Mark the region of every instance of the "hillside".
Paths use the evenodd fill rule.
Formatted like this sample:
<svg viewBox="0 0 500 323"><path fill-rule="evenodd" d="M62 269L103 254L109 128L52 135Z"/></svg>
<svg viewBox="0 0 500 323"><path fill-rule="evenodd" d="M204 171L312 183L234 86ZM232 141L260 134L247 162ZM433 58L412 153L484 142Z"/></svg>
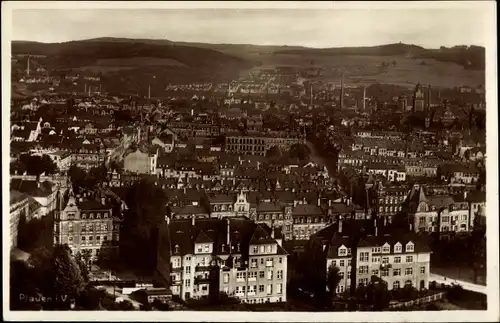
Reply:
<svg viewBox="0 0 500 323"><path fill-rule="evenodd" d="M475 87L485 83L485 51L484 47L468 46L456 46L451 48L429 49L418 46L399 43L372 47L355 47L319 49L295 46L266 46L242 44L219 44L176 42L165 39L133 39L109 37L53 44L15 41L12 45L13 54L36 54L47 55L47 58L36 58L38 63L51 69L67 69L81 71L89 71L106 76L107 90L124 88L132 92L147 93L147 84L152 83L152 92L160 91L168 83L178 84L194 82L226 82L247 73L254 68L284 66L322 66L324 75L320 79L327 82L339 82L341 72L345 73L346 83L371 84L378 83L395 84L408 87L413 86L417 83L430 84L437 87L451 87L467 85Z"/></svg>
<svg viewBox="0 0 500 323"><path fill-rule="evenodd" d="M450 48L442 47L439 49L426 49L419 46L399 43L386 45L369 47L356 47L334 48L318 49L304 48L306 49L281 50L275 51L274 54L279 55L328 56L345 56L349 55L364 56L407 56L416 59L433 59L437 61L448 62L454 63L462 66L467 69L484 70L485 66L485 48L477 46L457 46Z"/></svg>
<svg viewBox="0 0 500 323"><path fill-rule="evenodd" d="M106 40L89 40L85 41L77 41L58 43L12 42L12 55L29 53L35 55L46 55L52 58L51 65L62 67L79 67L89 65L94 65L98 60L107 59L120 59L133 58L137 59L139 57L168 59L176 61L185 66L197 68L229 67L236 68L245 68L250 66L248 62L241 58L228 55L211 49L186 46L181 46L174 44L154 44L135 41L122 42Z"/></svg>

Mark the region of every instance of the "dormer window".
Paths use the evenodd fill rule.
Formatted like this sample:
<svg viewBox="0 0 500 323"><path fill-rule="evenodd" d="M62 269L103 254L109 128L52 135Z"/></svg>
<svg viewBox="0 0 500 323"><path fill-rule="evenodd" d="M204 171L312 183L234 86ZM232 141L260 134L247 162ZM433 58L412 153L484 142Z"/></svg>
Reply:
<svg viewBox="0 0 500 323"><path fill-rule="evenodd" d="M394 252L397 253L401 253L402 251L402 245L398 242L399 243L395 244L394 248Z"/></svg>
<svg viewBox="0 0 500 323"><path fill-rule="evenodd" d="M341 256L346 256L347 254L347 249L344 247L340 247L338 250L338 255Z"/></svg>
<svg viewBox="0 0 500 323"><path fill-rule="evenodd" d="M411 241L407 243L406 248L406 252L414 252L414 245Z"/></svg>
<svg viewBox="0 0 500 323"><path fill-rule="evenodd" d="M382 247L382 253L390 253L390 245L387 243L385 243Z"/></svg>
<svg viewBox="0 0 500 323"><path fill-rule="evenodd" d="M221 247L221 252L224 252L225 250L225 244L222 244Z"/></svg>

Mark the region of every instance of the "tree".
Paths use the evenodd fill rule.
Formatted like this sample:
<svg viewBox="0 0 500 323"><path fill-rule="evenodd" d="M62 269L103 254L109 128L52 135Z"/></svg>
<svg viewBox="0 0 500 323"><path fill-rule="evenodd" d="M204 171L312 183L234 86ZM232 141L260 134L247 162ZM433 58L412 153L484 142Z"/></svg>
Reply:
<svg viewBox="0 0 500 323"><path fill-rule="evenodd" d="M295 144L290 147L289 154L290 158L297 158L302 161L306 161L310 159L309 158L311 154L311 152L308 146L303 144Z"/></svg>
<svg viewBox="0 0 500 323"><path fill-rule="evenodd" d="M387 308L389 304L390 300L390 294L387 286L387 282L376 276L372 276L371 281L366 288L367 298L368 301L375 311L381 311Z"/></svg>
<svg viewBox="0 0 500 323"><path fill-rule="evenodd" d="M281 158L283 154L281 150L278 146L274 146L266 152L266 158L271 159L277 159Z"/></svg>
<svg viewBox="0 0 500 323"><path fill-rule="evenodd" d="M81 272L82 277L85 283L89 281L89 273L90 275L89 265L91 257L91 250L87 249L84 249L84 250L77 252L75 256L75 260Z"/></svg>
<svg viewBox="0 0 500 323"><path fill-rule="evenodd" d="M84 280L79 267L75 260L71 255L71 251L67 245L54 247L54 255L52 263L53 267L52 270L54 291L56 295L67 295L71 297L76 297L84 288Z"/></svg>
<svg viewBox="0 0 500 323"><path fill-rule="evenodd" d="M82 188L86 188L87 184L86 180L87 176L86 172L82 169L75 165L71 165L71 166L68 171L68 175L71 181L73 189L77 192Z"/></svg>
<svg viewBox="0 0 500 323"><path fill-rule="evenodd" d="M329 266L327 274L327 285L328 289L333 296L335 296L337 287L342 277L341 277L339 268L332 264Z"/></svg>
<svg viewBox="0 0 500 323"><path fill-rule="evenodd" d="M25 169L28 175L32 175L39 176L43 173L47 174L45 175L53 174L57 171L57 167L50 157L46 155L38 156L24 154L20 156L18 164L15 164L15 169L21 170Z"/></svg>
<svg viewBox="0 0 500 323"><path fill-rule="evenodd" d="M142 180L137 182L130 188L126 194L125 201L129 209L125 214L121 233L123 237L121 246L124 250L123 255L130 258L125 259L133 266L141 269L152 270L156 267L158 229L161 224L165 222L165 217L167 213L166 206L166 197L162 189L147 180Z"/></svg>

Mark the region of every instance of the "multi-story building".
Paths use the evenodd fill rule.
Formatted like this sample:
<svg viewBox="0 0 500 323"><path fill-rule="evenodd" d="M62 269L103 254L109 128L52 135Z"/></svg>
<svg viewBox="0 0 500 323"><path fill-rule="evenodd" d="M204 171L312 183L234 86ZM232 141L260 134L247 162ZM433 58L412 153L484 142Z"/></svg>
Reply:
<svg viewBox="0 0 500 323"><path fill-rule="evenodd" d="M71 190L65 204L63 197L59 197L60 207L54 218L54 244L67 244L75 255L78 251L91 250L92 261L113 259L118 255L120 228L121 221L120 217L112 215L112 207L104 197L99 201L82 197L75 197Z"/></svg>
<svg viewBox="0 0 500 323"><path fill-rule="evenodd" d="M386 281L389 290L412 286L420 289L429 288L430 256L431 251L416 233L390 230L386 227L381 227L379 235L377 224L373 225L374 221L369 219L366 223L371 223L374 231L357 239L352 237L359 236L359 226L343 224L340 219L339 221L319 232L312 237L308 246L307 252L316 254L317 265L326 273L331 266L336 266L339 270L341 278L336 291L340 293L350 290L352 284L354 283L356 287L369 284L372 276L376 276Z"/></svg>
<svg viewBox="0 0 500 323"><path fill-rule="evenodd" d="M144 152L138 149L134 152L129 153L124 159L124 170L134 173L147 174L154 174L156 171L158 155L158 148L151 148L149 152Z"/></svg>
<svg viewBox="0 0 500 323"><path fill-rule="evenodd" d="M173 296L177 295L182 299L199 298L217 295L221 292L240 298L242 302L249 303L286 302L287 254L278 241L273 238L274 233L270 232L254 222L247 219L228 218L224 219L200 219L167 221L169 247L159 251L159 257L164 260L159 263L166 267L166 255L169 255L171 267L168 272L159 267L159 272L170 273L170 283Z"/></svg>
<svg viewBox="0 0 500 323"><path fill-rule="evenodd" d="M327 226L330 222L328 215L317 205L311 204L299 204L294 207L292 211L293 225L293 237L298 240L308 240L310 236L321 230Z"/></svg>
<svg viewBox="0 0 500 323"><path fill-rule="evenodd" d="M447 233L463 233L468 232L471 228L471 222L469 216L469 205L463 196L437 195L431 196L426 196L425 190L423 186L417 184L414 185L403 204L404 211L408 213L408 217L409 223L413 231L418 232L440 232L443 236Z"/></svg>
<svg viewBox="0 0 500 323"><path fill-rule="evenodd" d="M482 191L473 191L469 193L466 193L465 198L466 200L469 204L469 217L470 223L468 224L472 227L474 226L476 215L480 212L480 208L484 210L486 202L486 192Z"/></svg>
<svg viewBox="0 0 500 323"><path fill-rule="evenodd" d="M18 238L17 240L18 235L19 221L23 216L25 221L29 221L34 218L38 218L39 217L38 213L40 212L41 206L38 202L31 197L18 191L12 190L10 192L10 214L9 218L10 230L10 247L17 247Z"/></svg>
<svg viewBox="0 0 500 323"><path fill-rule="evenodd" d="M378 212L377 213L379 217L386 217L391 223L393 216L402 211L402 204L406 198L407 192L407 188L403 186L384 186L379 183L377 186L377 190L378 204L377 203Z"/></svg>
<svg viewBox="0 0 500 323"><path fill-rule="evenodd" d="M225 147L227 152L239 154L258 155L264 156L268 150L275 146L285 149L289 148L293 145L303 142L303 139L298 135L290 134L286 137L281 134L281 136L272 136L268 134L256 132L250 132L247 134L229 134L226 138L226 143Z"/></svg>
<svg viewBox="0 0 500 323"><path fill-rule="evenodd" d="M71 160L72 164L77 165L81 168L88 170L92 168L98 167L103 165L106 159L106 150L104 145L94 144L84 144L74 147L70 148L71 156Z"/></svg>
<svg viewBox="0 0 500 323"><path fill-rule="evenodd" d="M289 240L292 239L292 231L293 227L292 214L292 207L278 202L261 202L257 204L256 208L252 208L249 217L257 223L267 224L266 225L271 228L280 228L281 231L285 239Z"/></svg>

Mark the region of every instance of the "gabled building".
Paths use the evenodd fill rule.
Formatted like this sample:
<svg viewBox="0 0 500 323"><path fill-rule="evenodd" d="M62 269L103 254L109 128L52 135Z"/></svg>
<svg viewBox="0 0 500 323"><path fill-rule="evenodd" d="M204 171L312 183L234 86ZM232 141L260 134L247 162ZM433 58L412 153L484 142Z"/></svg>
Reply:
<svg viewBox="0 0 500 323"><path fill-rule="evenodd" d="M274 233L257 224L250 220L233 218L197 220L193 218L192 220L172 220L167 223L165 235L169 235L167 241L159 251L159 257L164 260L158 263L166 266L166 259L170 258L170 270L159 269L160 273L170 273L170 277L165 278L169 282L173 295L177 295L184 300L192 298L217 297L220 292L240 298L242 302L251 303L286 302L287 253L273 237Z"/></svg>

